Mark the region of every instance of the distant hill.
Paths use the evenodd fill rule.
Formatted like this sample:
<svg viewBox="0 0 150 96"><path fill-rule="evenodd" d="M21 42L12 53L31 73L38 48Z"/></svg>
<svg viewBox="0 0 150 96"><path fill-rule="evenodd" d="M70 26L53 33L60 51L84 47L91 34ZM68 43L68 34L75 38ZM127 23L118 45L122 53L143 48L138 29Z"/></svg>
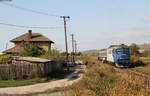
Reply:
<svg viewBox="0 0 150 96"><path fill-rule="evenodd" d="M99 53L100 50L96 49L91 49L93 50L88 50L81 52L84 54L90 54ZM150 50L150 44L140 44L138 45L140 49L141 50Z"/></svg>
<svg viewBox="0 0 150 96"><path fill-rule="evenodd" d="M141 50L150 50L150 44L140 44L142 45L138 45Z"/></svg>
<svg viewBox="0 0 150 96"><path fill-rule="evenodd" d="M99 50L95 49L93 50L89 50L81 52L84 54L90 54L99 53Z"/></svg>

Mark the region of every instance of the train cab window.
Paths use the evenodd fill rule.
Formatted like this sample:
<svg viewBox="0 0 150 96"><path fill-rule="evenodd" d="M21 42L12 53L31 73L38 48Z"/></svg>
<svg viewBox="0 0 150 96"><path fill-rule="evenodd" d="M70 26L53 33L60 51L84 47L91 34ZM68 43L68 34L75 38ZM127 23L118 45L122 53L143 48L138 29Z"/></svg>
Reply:
<svg viewBox="0 0 150 96"><path fill-rule="evenodd" d="M116 51L119 55L120 54L122 53L121 49L116 49Z"/></svg>
<svg viewBox="0 0 150 96"><path fill-rule="evenodd" d="M123 49L119 48L120 49L116 49L116 52L119 54L129 54L129 49L127 48Z"/></svg>

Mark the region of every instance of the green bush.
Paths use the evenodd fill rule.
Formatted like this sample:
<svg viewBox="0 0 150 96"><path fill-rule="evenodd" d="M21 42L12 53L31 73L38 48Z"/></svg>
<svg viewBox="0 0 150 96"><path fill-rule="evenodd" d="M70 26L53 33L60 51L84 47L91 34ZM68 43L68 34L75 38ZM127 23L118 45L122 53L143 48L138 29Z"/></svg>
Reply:
<svg viewBox="0 0 150 96"><path fill-rule="evenodd" d="M44 58L48 59L55 60L59 61L62 60L63 55L62 57L61 54L58 50L54 49L50 50L49 51L44 53L41 57Z"/></svg>
<svg viewBox="0 0 150 96"><path fill-rule="evenodd" d="M0 55L0 64L6 64L10 57L16 55L14 54L3 54L5 55Z"/></svg>
<svg viewBox="0 0 150 96"><path fill-rule="evenodd" d="M31 43L28 43L24 44L24 45L21 49L19 53L20 56L29 56L36 57L41 55L45 52L43 50L39 48L37 44Z"/></svg>
<svg viewBox="0 0 150 96"><path fill-rule="evenodd" d="M131 51L131 54L134 55L139 55L140 54L139 51L139 46L138 48L137 44L133 44L135 43L132 44L129 46Z"/></svg>

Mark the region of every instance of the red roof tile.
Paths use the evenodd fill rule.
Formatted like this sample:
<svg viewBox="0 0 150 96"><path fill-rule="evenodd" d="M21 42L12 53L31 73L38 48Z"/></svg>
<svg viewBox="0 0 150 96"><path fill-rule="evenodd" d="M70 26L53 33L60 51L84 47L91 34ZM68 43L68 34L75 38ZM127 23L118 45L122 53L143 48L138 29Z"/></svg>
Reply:
<svg viewBox="0 0 150 96"><path fill-rule="evenodd" d="M29 33L25 33L27 34L24 34L10 41L13 42L17 42L24 41L28 41L37 42L35 41L40 42L38 41L43 42L48 42L55 43L49 39L41 34L39 33L32 33L31 38L29 38Z"/></svg>
<svg viewBox="0 0 150 96"><path fill-rule="evenodd" d="M20 49L20 46L16 46L7 50L3 51L3 53L18 53Z"/></svg>

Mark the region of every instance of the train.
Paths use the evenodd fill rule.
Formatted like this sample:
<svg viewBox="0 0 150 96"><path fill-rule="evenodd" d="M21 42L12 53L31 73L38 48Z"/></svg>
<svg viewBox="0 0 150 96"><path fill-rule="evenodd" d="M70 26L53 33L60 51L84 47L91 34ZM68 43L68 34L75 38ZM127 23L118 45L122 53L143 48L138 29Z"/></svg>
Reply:
<svg viewBox="0 0 150 96"><path fill-rule="evenodd" d="M117 67L128 67L129 66L131 62L130 49L127 45L122 44L120 45L111 45L109 48L105 49L101 49L99 52L98 60L102 61L104 64L105 62L110 63Z"/></svg>

